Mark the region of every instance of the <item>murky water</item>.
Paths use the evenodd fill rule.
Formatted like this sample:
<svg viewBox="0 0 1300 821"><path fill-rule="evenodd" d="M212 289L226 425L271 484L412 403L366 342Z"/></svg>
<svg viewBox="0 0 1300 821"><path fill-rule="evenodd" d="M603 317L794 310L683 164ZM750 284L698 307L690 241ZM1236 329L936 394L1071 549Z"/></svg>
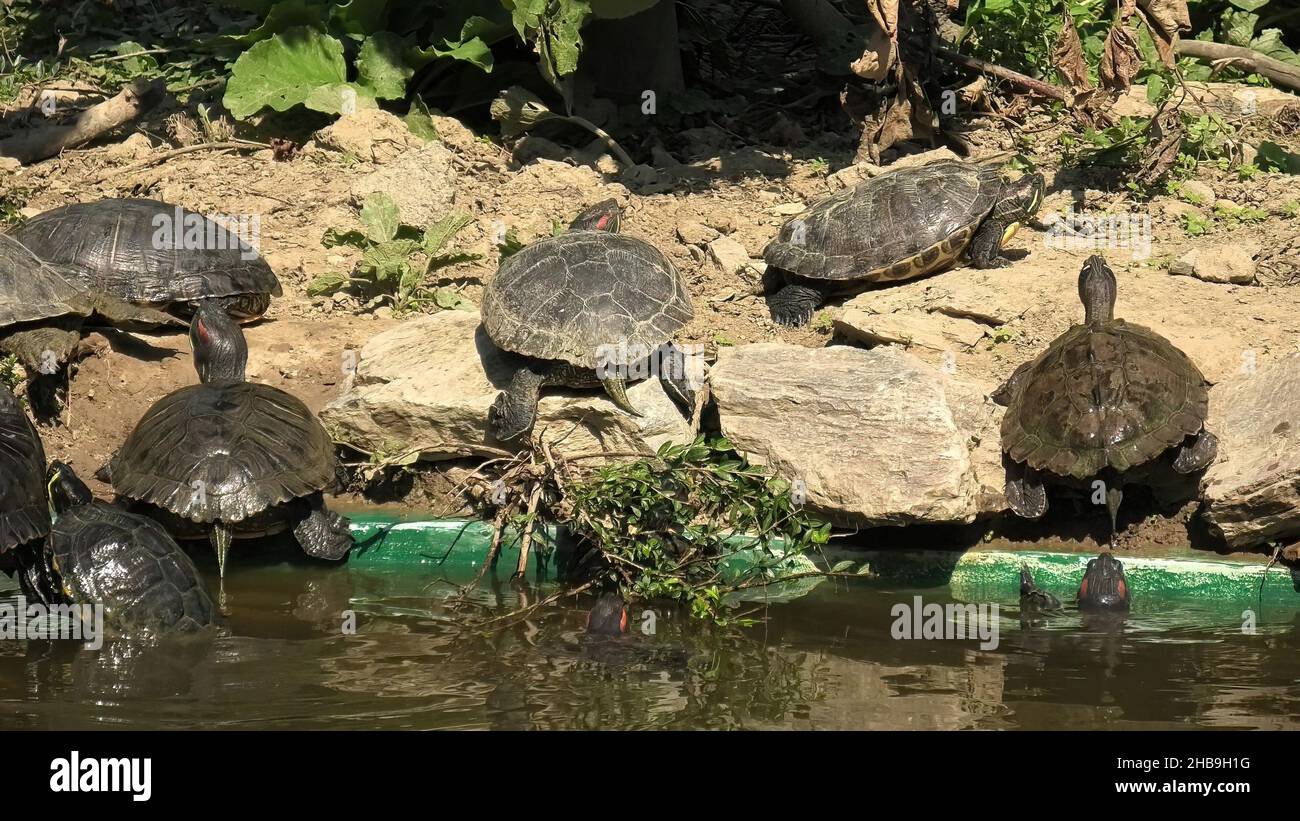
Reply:
<svg viewBox="0 0 1300 821"><path fill-rule="evenodd" d="M764 624L727 631L657 610L651 636L645 611L633 609L631 637L593 642L581 632L585 614L573 604L491 636L470 634L443 601L447 586L427 578L274 561L263 565L237 562L227 582L230 616L227 628L211 636L151 642L116 640L96 652L71 644L0 641L0 728L988 728L1300 728L1300 621L1294 612L1263 614L1256 635L1243 635L1239 614L1226 610L1136 610L1124 625L1082 625L1076 613L1022 628L1014 607L1003 608L997 649L981 650L977 641L892 639L892 606L921 594L926 602L947 602L943 588L914 591L827 582L802 601L766 607ZM481 606L506 612L518 605L520 592L505 583L481 592ZM344 610L356 614L356 634L341 632Z"/></svg>

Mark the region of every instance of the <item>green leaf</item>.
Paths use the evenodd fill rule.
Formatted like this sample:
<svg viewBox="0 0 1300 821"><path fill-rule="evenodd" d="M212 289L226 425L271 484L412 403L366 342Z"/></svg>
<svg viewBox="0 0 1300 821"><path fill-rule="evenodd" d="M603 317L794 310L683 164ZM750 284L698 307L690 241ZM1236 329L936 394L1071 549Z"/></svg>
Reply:
<svg viewBox="0 0 1300 821"><path fill-rule="evenodd" d="M434 124L429 110L421 98L417 97L413 98L412 103L404 120L412 134L427 142L438 141L440 137Z"/></svg>
<svg viewBox="0 0 1300 821"><path fill-rule="evenodd" d="M1158 104L1166 88L1166 83L1163 77L1157 74L1151 74L1146 79L1146 94L1148 102L1154 104Z"/></svg>
<svg viewBox="0 0 1300 821"><path fill-rule="evenodd" d="M445 244L471 222L472 218L469 214L459 213L453 213L441 219L426 229L423 238L423 249L427 256L433 257L439 253Z"/></svg>
<svg viewBox="0 0 1300 821"><path fill-rule="evenodd" d="M1250 12L1256 11L1264 6L1268 4L1269 0L1230 0L1231 4L1239 9Z"/></svg>
<svg viewBox="0 0 1300 821"><path fill-rule="evenodd" d="M312 110L330 114L343 114L362 109L374 109L378 107L378 103L368 91L352 83L343 82L323 85L313 89L303 102L304 106Z"/></svg>
<svg viewBox="0 0 1300 821"><path fill-rule="evenodd" d="M1289 152L1276 143L1265 141L1259 145L1255 164L1262 170L1279 171L1291 174L1300 174L1300 154Z"/></svg>
<svg viewBox="0 0 1300 821"><path fill-rule="evenodd" d="M841 573L849 571L854 566L855 562L851 560L844 560L837 563L832 567L830 572L835 573Z"/></svg>
<svg viewBox="0 0 1300 821"><path fill-rule="evenodd" d="M383 192L374 192L367 197L360 212L360 219L366 230L367 237L374 243L384 243L394 239L400 226L400 209L391 196Z"/></svg>
<svg viewBox="0 0 1300 821"><path fill-rule="evenodd" d="M405 45L401 37L392 32L382 31L368 37L362 45L356 61L358 75L357 83L376 99L400 99L405 96L407 83L414 73L414 69L406 63L404 56Z"/></svg>
<svg viewBox="0 0 1300 821"><path fill-rule="evenodd" d="M307 287L307 295L312 296L320 296L334 293L346 286L350 279L342 273L332 272L321 275L313 280Z"/></svg>
<svg viewBox="0 0 1300 821"><path fill-rule="evenodd" d="M1248 47L1253 37L1260 16L1252 13L1229 10L1223 14L1224 35L1228 44L1239 46Z"/></svg>
<svg viewBox="0 0 1300 821"><path fill-rule="evenodd" d="M477 310L477 306L462 296L456 289L448 287L440 287L433 291L432 298L436 305L445 310L461 310L473 312Z"/></svg>
<svg viewBox="0 0 1300 821"><path fill-rule="evenodd" d="M328 228L322 238L322 245L327 248L345 245L361 248L367 247L367 237L363 232L355 230L342 231L335 228Z"/></svg>
<svg viewBox="0 0 1300 821"><path fill-rule="evenodd" d="M350 2L334 4L331 11L331 23L344 33L357 40L383 29L387 14L388 0L349 0Z"/></svg>
<svg viewBox="0 0 1300 821"><path fill-rule="evenodd" d="M590 13L590 6L586 0L569 0L559 4L555 12L541 21L541 34L536 41L536 47L541 59L539 67L547 81L560 92L566 92L560 80L573 74L577 67L581 49L580 28Z"/></svg>
<svg viewBox="0 0 1300 821"><path fill-rule="evenodd" d="M1282 40L1282 33L1280 29L1270 28L1261 32L1250 44L1251 48L1274 59L1294 65L1300 66L1300 55L1288 47Z"/></svg>
<svg viewBox="0 0 1300 821"><path fill-rule="evenodd" d="M234 64L222 102L236 119L245 119L265 107L283 111L305 102L315 89L332 84L342 84L346 79L346 66L341 42L310 27L298 26L260 42L241 55Z"/></svg>
<svg viewBox="0 0 1300 821"><path fill-rule="evenodd" d="M216 38L218 43L239 45L247 47L296 26L309 26L325 32L328 15L327 5L313 0L283 0L271 7L262 23L255 28L241 35L227 35Z"/></svg>

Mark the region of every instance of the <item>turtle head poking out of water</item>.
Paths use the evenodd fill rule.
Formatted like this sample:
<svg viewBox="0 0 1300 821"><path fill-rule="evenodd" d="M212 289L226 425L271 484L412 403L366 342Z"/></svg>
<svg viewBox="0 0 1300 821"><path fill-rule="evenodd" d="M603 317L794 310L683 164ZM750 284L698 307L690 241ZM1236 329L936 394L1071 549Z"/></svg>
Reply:
<svg viewBox="0 0 1300 821"><path fill-rule="evenodd" d="M587 632L594 635L617 636L627 633L628 629L628 613L626 605L621 596L615 593L607 593L600 597L588 615Z"/></svg>
<svg viewBox="0 0 1300 821"><path fill-rule="evenodd" d="M1123 564L1109 552L1103 552L1096 558L1089 561L1077 594L1077 602L1080 611L1091 612L1126 612L1130 605L1130 594Z"/></svg>

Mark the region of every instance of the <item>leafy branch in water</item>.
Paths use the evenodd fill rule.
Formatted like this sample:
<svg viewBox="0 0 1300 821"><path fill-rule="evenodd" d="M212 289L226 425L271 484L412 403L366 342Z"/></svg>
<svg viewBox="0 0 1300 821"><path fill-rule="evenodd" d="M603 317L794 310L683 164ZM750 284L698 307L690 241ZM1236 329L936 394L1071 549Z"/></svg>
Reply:
<svg viewBox="0 0 1300 821"><path fill-rule="evenodd" d="M321 242L327 247L350 246L362 250L362 258L353 274L327 273L310 282L306 292L311 296L320 296L348 290L367 298L376 297L391 304L395 311L402 312L432 304L442 309L478 310L475 306L450 287L428 287L428 280L439 270L478 259L481 255L455 250L445 250L449 242L472 220L467 214L451 214L424 229L402 223L398 206L388 194L377 192L367 197L359 216L364 229L343 231L331 228L325 232Z"/></svg>

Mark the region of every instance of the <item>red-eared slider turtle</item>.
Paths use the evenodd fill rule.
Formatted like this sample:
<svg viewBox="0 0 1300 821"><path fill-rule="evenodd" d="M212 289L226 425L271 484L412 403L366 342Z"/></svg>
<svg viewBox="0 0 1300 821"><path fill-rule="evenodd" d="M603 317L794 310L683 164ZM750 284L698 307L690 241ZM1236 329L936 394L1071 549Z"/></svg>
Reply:
<svg viewBox="0 0 1300 821"><path fill-rule="evenodd" d="M60 207L37 215L12 230L12 235L43 260L67 268L85 290L106 294L130 303L190 315L194 303L203 298L218 298L229 313L243 321L264 314L272 297L282 295L281 286L267 262L237 233L204 215L151 199L106 199Z"/></svg>
<svg viewBox="0 0 1300 821"><path fill-rule="evenodd" d="M85 289L74 283L69 269L42 261L23 245L8 235L0 234L0 351L14 354L31 377L28 394L38 419L57 414L58 404L55 389L62 380L57 377L78 346L84 322L92 315L120 328L139 329L181 324L176 318L146 307L132 305L105 294Z"/></svg>
<svg viewBox="0 0 1300 821"><path fill-rule="evenodd" d="M190 339L201 384L184 387L160 399L144 415L102 474L119 496L141 504L141 511L155 516L180 538L208 535L215 550L222 578L231 537L252 538L290 529L306 554L322 559L341 560L353 544L347 520L325 508L322 492L337 486L334 443L317 418L300 399L277 388L245 381L247 346L240 326L212 299L200 302L191 324Z"/></svg>
<svg viewBox="0 0 1300 821"><path fill-rule="evenodd" d="M763 254L767 264L784 275L785 285L766 299L773 320L784 325L802 325L809 321L815 309L829 296L859 292L871 284L911 279L952 266L966 251L975 268L994 267L1002 245L1021 223L1035 214L1043 196L1044 181L1040 174L1030 172L1011 182L998 167L943 160L929 164L886 172L824 199L785 223Z"/></svg>
<svg viewBox="0 0 1300 821"><path fill-rule="evenodd" d="M50 531L50 520L44 478L45 455L41 440L19 401L4 383L0 383L0 565L12 571L15 567L11 553L29 543L42 538Z"/></svg>
<svg viewBox="0 0 1300 821"><path fill-rule="evenodd" d="M1126 612L1130 606L1130 594L1123 564L1109 552L1103 552L1096 558L1089 561L1083 578L1077 593L1077 606L1081 612Z"/></svg>
<svg viewBox="0 0 1300 821"><path fill-rule="evenodd" d="M1206 380L1190 359L1163 337L1145 327L1113 318L1117 289L1115 276L1102 257L1093 255L1082 268L1077 287L1086 312L1083 324L1075 325L1053 341L1041 355L1019 367L994 397L1008 406L1000 430L1007 466L1006 496L1013 511L1025 518L1039 518L1048 509L1044 480L1072 483L1088 482L1092 492L1103 489L1112 527L1112 541L1124 481L1142 476L1134 471L1169 453L1174 471L1185 474L1205 469L1217 454L1217 439L1204 429L1208 400Z"/></svg>
<svg viewBox="0 0 1300 821"><path fill-rule="evenodd" d="M617 636L628 632L628 613L626 604L620 594L614 593L606 593L601 596L588 614L587 627L587 632L597 635Z"/></svg>
<svg viewBox="0 0 1300 821"><path fill-rule="evenodd" d="M102 604L106 623L122 631L157 630L193 631L215 623L215 608L192 561L156 521L95 500L88 489L67 465L55 462L49 467L49 484L57 518L43 547L19 576L24 593L47 604Z"/></svg>
<svg viewBox="0 0 1300 821"><path fill-rule="evenodd" d="M602 387L619 408L639 416L625 394L625 382L656 371L668 394L688 409L694 402L693 390L682 352L670 344L674 335L693 318L693 308L684 279L664 254L643 240L618 234L619 212L616 203L610 199L583 212L564 234L540 240L506 259L484 292L481 315L487 334L498 348L526 357L492 407L488 422L497 439L510 440L530 430L536 418L539 389L546 386Z"/></svg>
<svg viewBox="0 0 1300 821"><path fill-rule="evenodd" d="M1059 611L1063 608L1059 598L1037 586L1027 565L1022 564L1020 571L1020 605L1022 613L1041 613Z"/></svg>

